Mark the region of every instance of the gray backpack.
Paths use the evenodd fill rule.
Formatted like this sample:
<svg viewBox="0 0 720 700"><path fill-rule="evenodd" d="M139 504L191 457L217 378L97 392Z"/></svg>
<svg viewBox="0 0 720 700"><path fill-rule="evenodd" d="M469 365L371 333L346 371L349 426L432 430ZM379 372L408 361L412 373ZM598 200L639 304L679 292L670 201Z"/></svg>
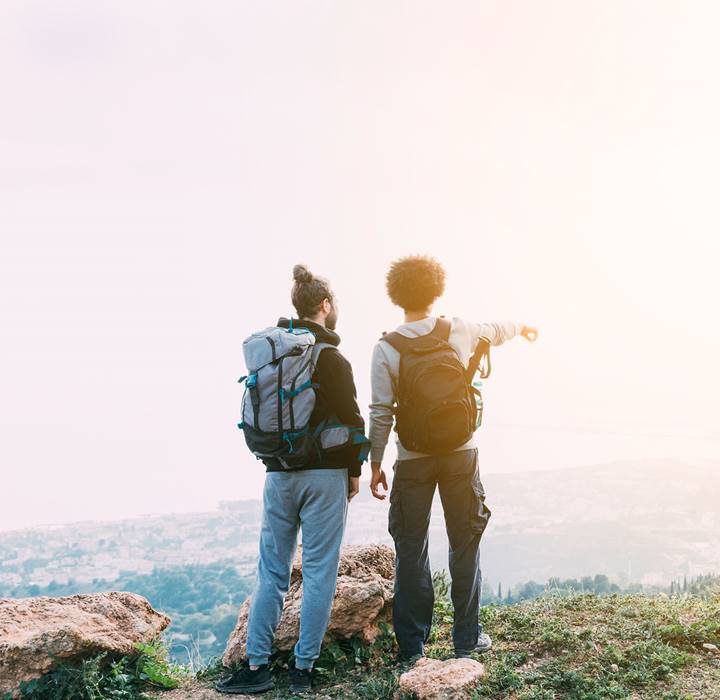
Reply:
<svg viewBox="0 0 720 700"><path fill-rule="evenodd" d="M361 430L342 425L333 417L312 428L308 425L315 406L316 398L312 378L321 350L332 345L316 341L315 335L307 329L295 328L270 327L249 336L242 344L248 375L240 378L239 382L246 382L242 403L242 422L237 425L243 430L248 449L268 466L289 469L316 465L324 452L367 441Z"/></svg>

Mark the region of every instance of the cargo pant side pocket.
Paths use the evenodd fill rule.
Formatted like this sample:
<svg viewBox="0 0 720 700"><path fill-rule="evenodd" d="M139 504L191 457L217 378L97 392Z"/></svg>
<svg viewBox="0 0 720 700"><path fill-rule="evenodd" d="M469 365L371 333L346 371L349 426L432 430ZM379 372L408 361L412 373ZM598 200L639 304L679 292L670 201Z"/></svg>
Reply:
<svg viewBox="0 0 720 700"><path fill-rule="evenodd" d="M482 536L487 526L492 513L485 503L485 492L477 470L472 482L472 491L470 521L473 532Z"/></svg>

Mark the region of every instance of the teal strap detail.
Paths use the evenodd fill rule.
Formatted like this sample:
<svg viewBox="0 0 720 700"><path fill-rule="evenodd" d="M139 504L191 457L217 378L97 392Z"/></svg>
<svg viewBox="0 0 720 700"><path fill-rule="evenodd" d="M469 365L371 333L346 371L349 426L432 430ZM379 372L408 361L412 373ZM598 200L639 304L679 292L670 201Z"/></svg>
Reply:
<svg viewBox="0 0 720 700"><path fill-rule="evenodd" d="M345 428L349 431L350 444L361 446L358 454L358 458L361 463L367 461L371 447L370 441L365 435L362 428L348 426L348 425L336 422L332 423L323 421L313 430L313 437L318 438L323 431L335 428Z"/></svg>
<svg viewBox="0 0 720 700"><path fill-rule="evenodd" d="M244 422L241 422L237 424L237 427L242 430L244 427Z"/></svg>
<svg viewBox="0 0 720 700"><path fill-rule="evenodd" d="M288 399L293 398L299 394L303 391L310 388L318 388L320 385L309 380L293 390L286 390L282 387L279 391L281 402L284 402Z"/></svg>
<svg viewBox="0 0 720 700"><path fill-rule="evenodd" d="M246 379L246 386L249 388L253 388L256 386L257 382L257 375L258 374L254 373L249 375Z"/></svg>
<svg viewBox="0 0 720 700"><path fill-rule="evenodd" d="M280 328L288 333L296 335L312 334L312 331L306 328L298 328L294 327L292 319L289 319L289 323L287 328L279 327Z"/></svg>
<svg viewBox="0 0 720 700"><path fill-rule="evenodd" d="M304 429L299 431L286 431L282 433L282 439L288 444L289 448L289 454L295 453L294 442L297 438L307 434L308 430Z"/></svg>
<svg viewBox="0 0 720 700"><path fill-rule="evenodd" d="M361 445L361 449L359 450L358 457L359 461L363 464L367 460L370 452L371 446L370 440L366 437L360 428L355 428L350 430L352 442L353 445Z"/></svg>

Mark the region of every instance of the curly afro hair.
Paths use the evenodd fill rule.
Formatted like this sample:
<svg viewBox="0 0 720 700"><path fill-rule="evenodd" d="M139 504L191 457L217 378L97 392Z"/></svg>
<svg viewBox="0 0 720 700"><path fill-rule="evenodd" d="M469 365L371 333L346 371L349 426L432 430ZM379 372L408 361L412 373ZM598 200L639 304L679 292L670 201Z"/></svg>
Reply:
<svg viewBox="0 0 720 700"><path fill-rule="evenodd" d="M409 256L393 262L386 276L386 285L388 294L392 302L406 311L421 311L430 307L435 300L442 295L445 285L445 271L441 264L433 258L428 256Z"/></svg>

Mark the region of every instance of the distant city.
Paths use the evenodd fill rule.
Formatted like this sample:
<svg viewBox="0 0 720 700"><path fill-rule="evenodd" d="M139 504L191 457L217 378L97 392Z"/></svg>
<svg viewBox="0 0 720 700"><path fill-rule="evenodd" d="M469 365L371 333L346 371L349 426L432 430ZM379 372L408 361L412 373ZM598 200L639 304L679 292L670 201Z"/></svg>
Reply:
<svg viewBox="0 0 720 700"><path fill-rule="evenodd" d="M672 581L720 571L720 511L716 505L720 487L720 466L699 466L667 460L621 462L582 468L485 475L483 480L492 517L482 545L482 565L486 590L508 590L527 581L545 582L552 578L578 578L604 573L614 584L668 587ZM178 635L191 638L198 625L222 625L203 644L217 653L240 605L252 587L262 509L259 500L221 502L213 512L150 516L112 522L84 522L0 533L0 596L57 595L121 586L159 596L180 616L195 616L194 624ZM345 542L351 544L369 542L393 543L387 531L387 503L374 501L365 486L351 505ZM434 570L447 568L447 544L441 507L435 505L431 525L431 559ZM175 588L160 577L165 570L174 572ZM222 578L222 586L215 585L214 578Z"/></svg>
<svg viewBox="0 0 720 700"><path fill-rule="evenodd" d="M720 487L720 467L694 466L669 460L624 462L588 467L507 474L487 474L483 478L488 504L493 514L483 542L483 568L488 578L509 585L532 579L542 580L551 576L579 576L600 571L614 578L660 585L681 574L694 575L720 570L720 509L716 506ZM260 501L222 501L216 511L143 517L111 522L88 522L0 532L0 587L4 590L21 585L117 578L124 574L149 573L155 568L230 560L241 574L250 574L254 571L261 514ZM365 487L351 505L346 537L347 543L392 542L386 530L387 504L373 500ZM431 524L431 557L436 570L448 566L442 509L436 503Z"/></svg>

